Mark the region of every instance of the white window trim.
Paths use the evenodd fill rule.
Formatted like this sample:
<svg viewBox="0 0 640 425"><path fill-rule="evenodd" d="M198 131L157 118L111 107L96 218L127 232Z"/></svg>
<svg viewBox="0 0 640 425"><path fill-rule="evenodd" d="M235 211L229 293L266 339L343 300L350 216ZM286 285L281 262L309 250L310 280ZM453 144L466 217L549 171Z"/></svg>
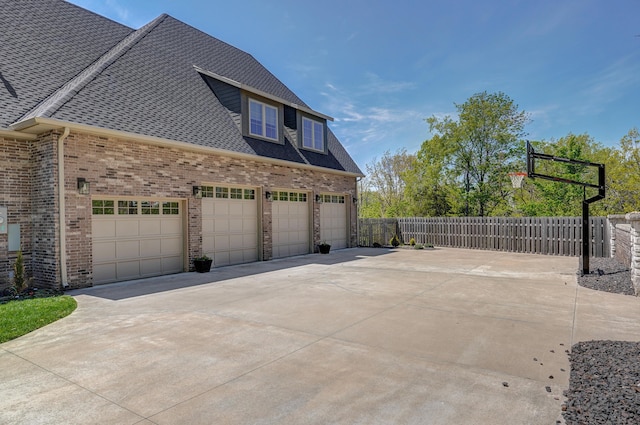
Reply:
<svg viewBox="0 0 640 425"><path fill-rule="evenodd" d="M325 126L323 122L302 116L301 141L301 148L308 150L319 152L326 152L325 139ZM305 146L305 120L312 123L312 128L311 132L312 142L313 146ZM315 128L315 124L319 124L322 128L321 145L321 149L317 149L315 146L316 144L314 126Z"/></svg>
<svg viewBox="0 0 640 425"><path fill-rule="evenodd" d="M279 108L274 106L257 100L253 98L248 98L248 131L249 135L275 141L279 141ZM262 113L262 134L257 134L252 132L251 117L251 106L252 102L260 106ZM267 128L266 112L267 108L273 109L275 112L275 137L271 137L267 136L266 126Z"/></svg>

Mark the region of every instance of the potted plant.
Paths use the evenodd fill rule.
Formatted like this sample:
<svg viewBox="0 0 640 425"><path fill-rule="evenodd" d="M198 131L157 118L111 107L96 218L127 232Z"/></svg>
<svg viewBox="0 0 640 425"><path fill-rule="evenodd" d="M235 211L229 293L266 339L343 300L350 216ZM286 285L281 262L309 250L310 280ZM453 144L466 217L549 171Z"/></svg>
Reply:
<svg viewBox="0 0 640 425"><path fill-rule="evenodd" d="M195 271L201 273L209 272L211 268L212 263L212 259L206 255L201 255L203 256L195 257L194 259L194 263Z"/></svg>
<svg viewBox="0 0 640 425"><path fill-rule="evenodd" d="M330 251L331 245L327 243L324 241L322 241L318 246L319 252L322 254L328 254Z"/></svg>

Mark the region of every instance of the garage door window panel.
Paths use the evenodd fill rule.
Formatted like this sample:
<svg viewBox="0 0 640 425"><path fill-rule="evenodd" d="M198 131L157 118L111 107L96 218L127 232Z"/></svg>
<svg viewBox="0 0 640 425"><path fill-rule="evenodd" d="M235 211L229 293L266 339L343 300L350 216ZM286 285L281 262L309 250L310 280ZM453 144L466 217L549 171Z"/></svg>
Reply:
<svg viewBox="0 0 640 425"><path fill-rule="evenodd" d="M142 201L141 206L141 211L143 215L159 215L160 213L160 205L159 201Z"/></svg>
<svg viewBox="0 0 640 425"><path fill-rule="evenodd" d="M115 213L114 204L114 200L92 200L92 211L94 215L112 215Z"/></svg>
<svg viewBox="0 0 640 425"><path fill-rule="evenodd" d="M131 201L122 200L118 201L118 214L121 215L137 215L138 213L138 201Z"/></svg>

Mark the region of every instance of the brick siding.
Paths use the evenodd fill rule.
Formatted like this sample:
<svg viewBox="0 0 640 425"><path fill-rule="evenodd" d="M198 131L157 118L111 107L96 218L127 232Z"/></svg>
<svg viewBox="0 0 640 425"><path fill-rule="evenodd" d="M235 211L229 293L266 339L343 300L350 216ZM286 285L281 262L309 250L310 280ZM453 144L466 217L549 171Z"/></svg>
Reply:
<svg viewBox="0 0 640 425"><path fill-rule="evenodd" d="M352 207L351 199L355 196L356 184L355 178L316 171L169 147L146 144L140 142L72 132L65 141L65 177L67 269L69 286L73 288L91 286L92 279L91 197L110 196L161 197L183 199L186 206L189 260L202 252L200 201L192 196L193 185L224 183L255 187L264 191L280 188L309 191L311 203L315 193L326 192L349 195L347 205L350 218L350 246L356 246L356 209ZM31 142L0 139L0 161L9 165L8 169L0 171L3 190L1 194L0 205L9 207L9 223L21 223L23 250L30 272L41 285L60 285L59 254L58 250L57 159L56 143L61 132L50 132ZM272 242L271 203L262 201L262 259L269 260L272 256ZM7 235L0 235L0 284L6 283L13 253L7 252ZM313 202L313 243L320 240L319 217L319 205ZM90 195L79 195L76 187L79 176L90 182Z"/></svg>

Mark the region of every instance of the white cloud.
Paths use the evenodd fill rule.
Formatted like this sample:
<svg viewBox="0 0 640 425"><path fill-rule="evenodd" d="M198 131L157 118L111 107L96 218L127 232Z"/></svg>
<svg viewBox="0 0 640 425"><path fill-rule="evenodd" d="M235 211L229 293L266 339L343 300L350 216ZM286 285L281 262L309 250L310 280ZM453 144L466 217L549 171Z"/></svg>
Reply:
<svg viewBox="0 0 640 425"><path fill-rule="evenodd" d="M118 17L120 21L129 22L129 18L131 15L129 9L119 4L117 0L106 0L106 4Z"/></svg>
<svg viewBox="0 0 640 425"><path fill-rule="evenodd" d="M615 101L620 97L626 95L629 89L636 87L640 84L640 67L637 53L620 59L606 67L593 78L586 82L587 86L584 90L583 94L587 97L588 101L586 102L585 109L590 110L594 109L598 110L604 108L606 104Z"/></svg>

